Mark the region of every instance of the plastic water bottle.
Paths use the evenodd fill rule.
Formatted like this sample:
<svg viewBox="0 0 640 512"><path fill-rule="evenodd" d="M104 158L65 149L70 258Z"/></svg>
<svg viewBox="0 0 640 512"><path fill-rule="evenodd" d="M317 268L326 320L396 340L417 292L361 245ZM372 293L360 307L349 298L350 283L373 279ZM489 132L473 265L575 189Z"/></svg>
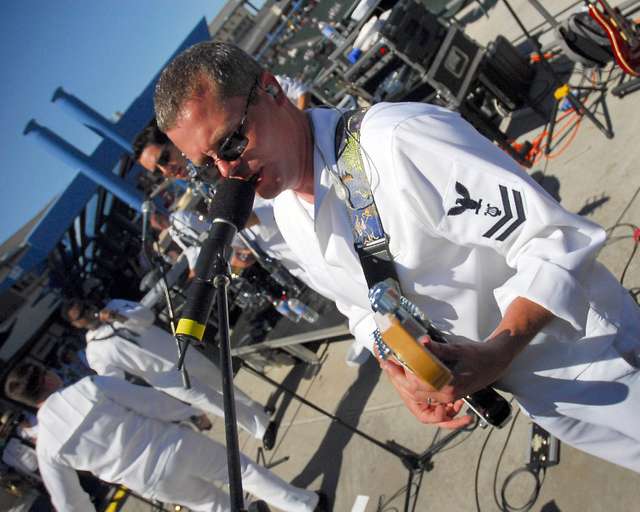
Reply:
<svg viewBox="0 0 640 512"><path fill-rule="evenodd" d="M301 316L294 311L290 307L288 301L286 297L272 299L272 303L275 309L283 316L295 323L299 323Z"/></svg>
<svg viewBox="0 0 640 512"><path fill-rule="evenodd" d="M346 38L338 32L335 28L323 21L318 21L318 27L323 36L327 38L337 46L341 46L346 42Z"/></svg>
<svg viewBox="0 0 640 512"><path fill-rule="evenodd" d="M314 310L301 301L295 298L289 298L288 301L288 305L291 311L293 311L298 317L298 319L302 318L304 320L309 323L313 323L317 322L319 318L319 314Z"/></svg>

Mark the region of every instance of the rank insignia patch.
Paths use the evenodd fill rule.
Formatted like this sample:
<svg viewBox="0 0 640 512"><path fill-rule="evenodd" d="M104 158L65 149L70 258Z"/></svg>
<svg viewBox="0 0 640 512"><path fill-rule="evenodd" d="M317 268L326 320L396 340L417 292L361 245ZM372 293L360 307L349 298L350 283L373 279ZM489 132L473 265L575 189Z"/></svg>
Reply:
<svg viewBox="0 0 640 512"><path fill-rule="evenodd" d="M447 211L447 217L453 217L465 214L473 216L479 220L486 219L481 222L484 232L481 237L501 242L506 240L526 219L523 197L520 191L503 185L498 185L497 189L491 187L487 188L486 184L476 183L483 189L482 198L470 192L469 188L459 181L455 181L455 203ZM454 202L454 196L449 199Z"/></svg>
<svg viewBox="0 0 640 512"><path fill-rule="evenodd" d="M508 189L504 185L499 185L504 215L487 231L482 236L486 238L491 238L496 235L495 240L504 241L519 226L526 220L521 193L518 190L511 189L513 202L511 202ZM515 219L512 207L512 203L515 208ZM504 227L505 229L498 236L498 232Z"/></svg>

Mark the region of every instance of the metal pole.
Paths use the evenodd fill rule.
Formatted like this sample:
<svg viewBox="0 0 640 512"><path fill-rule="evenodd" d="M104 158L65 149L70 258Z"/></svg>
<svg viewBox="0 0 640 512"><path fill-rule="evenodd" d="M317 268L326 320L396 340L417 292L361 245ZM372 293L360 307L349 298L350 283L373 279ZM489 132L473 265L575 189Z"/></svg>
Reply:
<svg viewBox="0 0 640 512"><path fill-rule="evenodd" d="M81 100L65 91L62 87L58 87L53 94L51 101L54 103L58 103L69 113L83 124L96 133L101 136L110 139L121 147L130 154L133 152L131 142L126 139L123 135L119 133L114 123L107 119Z"/></svg>
<svg viewBox="0 0 640 512"><path fill-rule="evenodd" d="M222 385L224 404L224 413L230 495L231 509L235 511L245 510L240 465L240 457L234 397L232 363L230 349L230 336L228 307L227 288L230 281L229 276L224 274L218 274L213 281L216 291L216 297L218 309L218 330L217 334L220 350L220 363L222 378Z"/></svg>

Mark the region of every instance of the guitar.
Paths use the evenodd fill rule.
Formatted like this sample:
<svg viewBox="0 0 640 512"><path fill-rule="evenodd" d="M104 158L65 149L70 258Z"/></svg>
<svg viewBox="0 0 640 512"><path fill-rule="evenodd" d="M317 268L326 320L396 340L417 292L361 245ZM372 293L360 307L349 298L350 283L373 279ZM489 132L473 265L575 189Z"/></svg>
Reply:
<svg viewBox="0 0 640 512"><path fill-rule="evenodd" d="M401 364L437 391L450 382L453 376L450 370L417 340L427 334L434 342L447 343L446 335L439 331L415 305L399 294L391 282L387 280L374 285L369 292L369 298L381 336L375 340L376 350L382 358L392 357ZM507 400L490 387L487 387L463 397L464 402L483 424L487 424L497 428L504 426L511 416L511 407Z"/></svg>
<svg viewBox="0 0 640 512"><path fill-rule="evenodd" d="M587 0L587 5L589 14L600 26L606 33L611 45L615 60L625 73L634 76L640 76L640 30L637 25L631 22L624 17L617 8L613 8L604 0Z"/></svg>

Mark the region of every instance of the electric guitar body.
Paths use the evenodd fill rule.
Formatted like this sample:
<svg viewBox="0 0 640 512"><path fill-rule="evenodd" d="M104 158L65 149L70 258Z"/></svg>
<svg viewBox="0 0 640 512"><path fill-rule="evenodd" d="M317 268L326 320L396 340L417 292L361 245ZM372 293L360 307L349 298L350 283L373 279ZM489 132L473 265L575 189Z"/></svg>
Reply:
<svg viewBox="0 0 640 512"><path fill-rule="evenodd" d="M587 1L589 14L601 27L605 32L610 42L614 57L617 63L623 70L626 73L633 76L640 76L640 30L637 25L631 22L624 17L617 8L613 8L604 0L591 0Z"/></svg>
<svg viewBox="0 0 640 512"><path fill-rule="evenodd" d="M380 338L375 338L376 353L383 358L391 357L437 391L450 382L453 376L450 370L420 343L419 339L426 334L435 342L447 343L446 336L436 328L420 310L397 291L391 279L374 285L369 292L369 297L372 307L375 312L374 318L379 329ZM487 387L463 397L464 402L478 417L482 423L500 428L506 424L511 416L511 407L508 401L491 387Z"/></svg>

